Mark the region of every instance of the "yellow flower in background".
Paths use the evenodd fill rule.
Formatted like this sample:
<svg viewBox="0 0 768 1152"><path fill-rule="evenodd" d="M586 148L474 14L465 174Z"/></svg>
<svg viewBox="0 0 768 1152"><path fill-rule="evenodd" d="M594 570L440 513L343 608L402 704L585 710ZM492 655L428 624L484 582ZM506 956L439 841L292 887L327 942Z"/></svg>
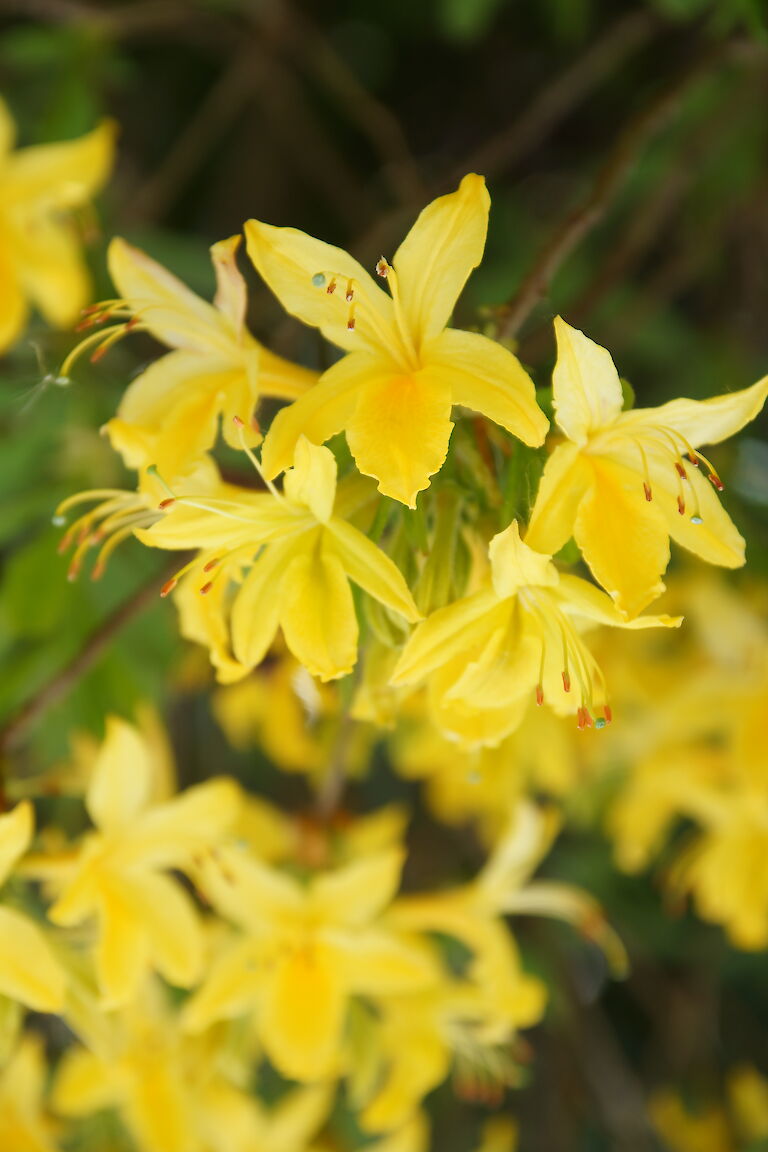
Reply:
<svg viewBox="0 0 768 1152"><path fill-rule="evenodd" d="M109 1018L107 1039L93 1049L74 1047L68 1049L56 1071L51 1106L65 1117L85 1117L109 1107L117 1109L142 1152L303 1152L325 1121L331 1105L331 1093L324 1087L302 1088L285 1094L278 1103L268 1108L244 1088L248 1068L241 1068L235 1039L224 1030L210 1030L205 1036L191 1037L180 1030L178 1016L159 987L150 982L135 1003Z"/></svg>
<svg viewBox="0 0 768 1152"><path fill-rule="evenodd" d="M150 968L156 968L173 984L187 987L202 975L203 941L199 918L189 894L165 873L171 869L190 869L195 855L222 840L236 820L240 795L235 783L225 778L209 780L162 804L153 803L152 756L139 732L125 722L111 716L86 797L86 806L96 830L86 833L79 847L54 860L40 862L50 880L60 888L58 898L49 911L51 921L65 927L97 918L95 960L98 982L107 1008L129 1002Z"/></svg>
<svg viewBox="0 0 768 1152"><path fill-rule="evenodd" d="M66 977L41 928L20 911L8 906L0 906L0 994L40 1012L60 1012L64 1006ZM34 831L34 816L31 804L26 800L7 813L0 815L0 887L5 884L16 868L20 859L29 847Z"/></svg>
<svg viewBox="0 0 768 1152"><path fill-rule="evenodd" d="M239 443L232 420L237 414L251 420L262 396L295 399L316 381L317 375L274 354L256 341L245 326L248 289L235 261L241 237L235 236L213 245L210 251L217 283L213 306L195 294L162 266L119 237L109 247L109 269L120 298L91 308L83 327L113 319L119 322L87 338L81 347L95 347L93 358L99 357L128 330L146 330L171 350L134 379L124 394L116 417L105 426L114 447L122 454L128 467L138 468L153 464L169 479L188 469L217 440L220 418L225 441L236 447Z"/></svg>
<svg viewBox="0 0 768 1152"><path fill-rule="evenodd" d="M649 1111L654 1125L670 1152L738 1152L732 1137L724 1110L717 1103L709 1103L695 1110L690 1110L676 1092L667 1089L656 1092L649 1103Z"/></svg>
<svg viewBox="0 0 768 1152"><path fill-rule="evenodd" d="M221 650L212 652L220 680L229 681L244 675L263 660L280 628L290 651L312 675L328 681L348 674L357 660L358 626L349 580L406 620L415 622L420 616L404 579L396 565L361 532L346 521L336 505L337 466L332 452L301 437L296 444L295 466L284 475L283 495L243 493L239 498L194 500L189 498L165 501L167 515L149 530L135 533L147 545L163 548L202 548L199 561L190 566L197 580L205 572L201 593L206 598L219 585L211 620L202 622L201 633L222 641ZM233 599L226 592L230 579L241 584ZM228 632L231 648L222 643Z"/></svg>
<svg viewBox="0 0 768 1152"><path fill-rule="evenodd" d="M516 520L490 542L491 580L478 591L435 612L417 627L405 646L392 677L393 685L415 684L431 678L430 686L436 705L435 718L440 728L472 743L496 743L519 725L533 693L538 703L548 702L559 714L576 713L579 727L603 727L612 718L602 674L578 631L585 624L603 624L625 628L677 627L681 618L650 616L627 622L606 594L582 578L558 573L549 556L535 551L521 540Z"/></svg>
<svg viewBox="0 0 768 1152"><path fill-rule="evenodd" d="M0 1072L0 1147L6 1152L58 1152L59 1146L56 1137L58 1126L45 1107L44 1097L49 1071L42 1037L29 1033L22 1037L9 1061Z"/></svg>
<svg viewBox="0 0 768 1152"><path fill-rule="evenodd" d="M267 1056L283 1076L302 1081L320 1080L338 1074L348 1006L354 996L376 997L426 987L435 977L434 967L424 951L381 922L399 884L403 855L399 847L364 857L338 869L312 877L306 884L261 863L242 849L224 847L201 863L197 882L218 912L241 926L244 931L223 954L183 1010L189 1029L196 1032L219 1020L255 1013L255 1025Z"/></svg>
<svg viewBox="0 0 768 1152"><path fill-rule="evenodd" d="M315 327L347 353L306 395L276 416L265 442L263 461L270 479L289 466L300 434L317 444L344 430L359 471L377 479L381 492L410 506L444 462L453 425L450 419L453 404L466 406L488 417L531 446L542 444L549 423L536 404L533 383L514 355L483 335L446 328L458 296L483 255L490 202L482 176L466 175L457 192L438 198L423 211L390 263L382 258L377 265L378 275L387 281L391 296L380 289L366 271L346 253L292 228L278 228L251 220L245 226L248 252L257 269L289 313Z"/></svg>
<svg viewBox="0 0 768 1152"><path fill-rule="evenodd" d="M25 327L30 303L39 310L47 322L59 328L71 325L90 297L90 280L81 252L81 243L67 214L88 204L107 179L113 162L115 129L111 123L105 122L88 134L73 141L32 146L14 152L15 126L6 104L0 98L0 353L17 340Z"/></svg>
<svg viewBox="0 0 768 1152"><path fill-rule="evenodd" d="M768 395L768 376L746 389L703 401L677 399L656 408L623 410L622 385L610 354L559 318L555 319L558 357L553 376L554 403L558 425L567 439L553 450L545 468L526 537L531 547L554 554L573 536L595 577L627 615L635 616L664 590L662 578L669 562L669 537L707 562L735 569L744 563L744 542L714 492L724 486L707 459L697 451L701 444L717 443L735 434L759 413Z"/></svg>

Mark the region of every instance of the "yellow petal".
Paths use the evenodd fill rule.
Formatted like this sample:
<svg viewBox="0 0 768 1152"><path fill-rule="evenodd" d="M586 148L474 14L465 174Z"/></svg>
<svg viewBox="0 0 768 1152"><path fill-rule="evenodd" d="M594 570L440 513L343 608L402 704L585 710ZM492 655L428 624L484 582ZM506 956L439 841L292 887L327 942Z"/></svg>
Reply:
<svg viewBox="0 0 768 1152"><path fill-rule="evenodd" d="M19 150L7 158L3 174L4 194L16 204L32 211L72 209L86 203L101 187L109 174L113 160L115 136L115 125L109 121L104 121L93 131L73 141L33 146Z"/></svg>
<svg viewBox="0 0 768 1152"><path fill-rule="evenodd" d="M238 234L213 245L210 251L216 277L217 286L214 301L215 308L228 318L236 337L241 337L244 328L247 305L247 289L245 281L237 266L236 258L242 237Z"/></svg>
<svg viewBox="0 0 768 1152"><path fill-rule="evenodd" d="M99 938L95 950L96 971L105 1009L110 1009L124 1005L136 995L142 979L150 968L150 943L146 929L135 914L134 903L123 891L123 885L113 876L101 886Z"/></svg>
<svg viewBox="0 0 768 1152"><path fill-rule="evenodd" d="M52 220L35 221L34 228L21 238L17 235L15 244L18 280L25 293L52 326L67 327L73 323L90 297L90 278L81 255L80 246L74 233L67 224Z"/></svg>
<svg viewBox="0 0 768 1152"><path fill-rule="evenodd" d="M409 1034L402 1053L394 1054L389 1061L383 1083L361 1113L360 1124L370 1132L387 1131L407 1121L424 1096L446 1078L451 1064L451 1054L446 1042L433 1024L431 1028L414 1028Z"/></svg>
<svg viewBox="0 0 768 1152"><path fill-rule="evenodd" d="M54 1111L65 1116L75 1116L86 1115L111 1106L119 1095L119 1082L114 1070L92 1053L82 1048L73 1047L66 1049L57 1067L51 1098L51 1105Z"/></svg>
<svg viewBox="0 0 768 1152"><path fill-rule="evenodd" d="M0 816L0 887L4 884L8 876L19 859L28 848L34 832L34 811L29 801L23 801L15 806L13 810Z"/></svg>
<svg viewBox="0 0 768 1152"><path fill-rule="evenodd" d="M677 504L677 488L674 493L662 491L655 471L652 475L654 499L665 520L669 534L674 541L709 563L731 568L741 567L745 562L745 542L722 505L713 485L696 469L690 466L687 470L689 479L683 483L685 510L681 516ZM691 517L695 513L702 523L694 523Z"/></svg>
<svg viewBox="0 0 768 1152"><path fill-rule="evenodd" d="M423 349L423 363L439 370L442 377L451 384L453 402L483 414L530 446L539 446L543 442L549 426L548 420L536 403L534 383L516 357L502 346L480 334L447 329Z"/></svg>
<svg viewBox="0 0 768 1152"><path fill-rule="evenodd" d="M86 799L89 814L94 823L103 830L119 829L131 824L144 807L151 792L152 763L144 741L136 729L118 717L111 716L107 718L105 738L98 755Z"/></svg>
<svg viewBox="0 0 768 1152"><path fill-rule="evenodd" d="M147 546L173 550L194 548L215 552L223 552L252 542L254 554L260 545L271 540L278 540L302 525L295 511L277 501L269 494L251 493L240 495L238 490L237 507L221 506L214 500L210 505L204 494L190 499L190 505L185 505L183 496L152 528L136 530L136 537ZM232 499L231 491L224 499Z"/></svg>
<svg viewBox="0 0 768 1152"><path fill-rule="evenodd" d="M312 443L302 434L296 444L293 468L286 472L283 483L284 492L289 500L305 505L319 522L326 524L332 515L336 490L337 468L336 459L329 449Z"/></svg>
<svg viewBox="0 0 768 1152"><path fill-rule="evenodd" d="M421 991L436 983L439 978L439 972L429 954L398 939L393 935L381 931L367 930L346 937L343 943L338 944L341 970L346 973L346 981L350 992L362 995L379 996L399 995Z"/></svg>
<svg viewBox="0 0 768 1152"><path fill-rule="evenodd" d="M652 627L680 627L683 618L666 615L645 615L628 620L618 609L609 595L587 581L575 576L561 573L557 591L557 597L564 612L596 622L635 630Z"/></svg>
<svg viewBox="0 0 768 1152"><path fill-rule="evenodd" d="M537 682L541 658L541 643L534 631L521 629L516 621L516 614L512 611L508 627L500 626L474 660L468 660L460 676L445 694L446 706L459 699L467 709L490 710L513 707L520 697L532 692Z"/></svg>
<svg viewBox="0 0 768 1152"><path fill-rule="evenodd" d="M338 1059L346 1002L336 951L319 943L294 952L277 963L264 979L262 1008L260 1018L260 1034L267 1055L282 1075L301 1081L319 1080L333 1073Z"/></svg>
<svg viewBox="0 0 768 1152"><path fill-rule="evenodd" d="M12 265L10 252L0 250L0 352L4 351L14 343L24 328L27 318L27 305L15 271Z"/></svg>
<svg viewBox="0 0 768 1152"><path fill-rule="evenodd" d="M278 412L264 441L262 453L262 465L267 478L272 478L292 465L297 441L303 433L312 443L321 444L347 427L350 418L356 407L358 393L363 386L371 381L387 379L392 370L390 361L379 357L361 354L351 354L344 357L323 374L318 383L304 394L293 404Z"/></svg>
<svg viewBox="0 0 768 1152"><path fill-rule="evenodd" d="M202 985L185 1004L182 1013L183 1028L193 1033L202 1031L215 1021L237 1017L253 1009L261 995L265 973L259 962L259 956L251 940L237 942L215 963Z"/></svg>
<svg viewBox="0 0 768 1152"><path fill-rule="evenodd" d="M197 915L190 897L174 881L164 875L135 873L124 878L123 896L132 905L134 917L142 922L148 935L151 957L158 970L171 984L186 988L195 982L201 974L203 958L203 939Z"/></svg>
<svg viewBox="0 0 768 1152"><path fill-rule="evenodd" d="M190 1091L178 1061L168 1058L168 1054L148 1046L136 1062L134 1075L126 1078L123 1090L123 1111L128 1129L132 1132L137 1145L146 1152L187 1152L196 1146L199 1136L190 1104Z"/></svg>
<svg viewBox="0 0 768 1152"><path fill-rule="evenodd" d="M351 926L361 926L376 918L392 900L398 889L404 857L403 851L397 847L367 859L362 859L316 879L311 886L311 903L319 918L335 924Z"/></svg>
<svg viewBox="0 0 768 1152"><path fill-rule="evenodd" d="M418 626L407 642L391 678L391 684L396 685L416 682L467 649L483 643L496 627L499 604L493 589L484 589L479 592L436 611Z"/></svg>
<svg viewBox="0 0 768 1152"><path fill-rule="evenodd" d="M31 920L10 908L0 907L0 993L24 1004L36 1011L57 1013L63 1011L66 986L65 973L54 956L42 932Z"/></svg>
<svg viewBox="0 0 768 1152"><path fill-rule="evenodd" d="M319 374L283 358L263 347L259 347L258 356L258 374L259 390L262 395L292 400L297 398L318 382Z"/></svg>
<svg viewBox="0 0 768 1152"><path fill-rule="evenodd" d="M634 617L664 590L662 578L669 561L669 547L666 523L653 502L647 502L635 474L605 459L592 459L593 482L589 492L580 505L573 534L584 558L598 581L614 599L621 610Z"/></svg>
<svg viewBox="0 0 768 1152"><path fill-rule="evenodd" d="M357 658L358 627L353 600L347 577L339 559L326 549L314 548L311 553L295 556L284 573L280 588L280 621L288 648L310 673L325 681L345 676L353 668Z"/></svg>
<svg viewBox="0 0 768 1152"><path fill-rule="evenodd" d="M489 548L493 586L498 597L502 599L514 595L517 590L526 586L552 586L558 583L558 573L551 561L551 556L535 551L521 540L517 521L513 520L506 529L492 538Z"/></svg>
<svg viewBox="0 0 768 1152"><path fill-rule="evenodd" d="M558 350L558 356L553 375L554 406L558 424L569 439L578 444L584 444L590 434L614 422L622 409L623 399L620 380L609 352L592 341L581 332L558 317L554 321Z"/></svg>
<svg viewBox="0 0 768 1152"><path fill-rule="evenodd" d="M569 442L564 442L556 447L546 462L526 534L526 541L530 547L540 552L552 555L561 549L573 534L578 507L588 488L592 478L591 471L578 446Z"/></svg>
<svg viewBox="0 0 768 1152"><path fill-rule="evenodd" d="M429 486L431 476L441 468L446 456L453 424L450 419L452 401L450 384L443 379L438 370L427 369L410 375L394 376L379 382L366 382L359 391L356 407L347 424L347 440L359 470L377 480L380 492L414 508L417 494Z"/></svg>
<svg viewBox="0 0 768 1152"><path fill-rule="evenodd" d="M189 867L192 857L220 842L234 825L240 812L241 798L240 788L234 780L226 777L215 777L185 790L182 794L143 813L122 841L119 859L124 866L139 864L155 868Z"/></svg>
<svg viewBox="0 0 768 1152"><path fill-rule="evenodd" d="M3 161L8 153L13 149L15 141L16 135L15 123L7 104L1 97L0 99L0 161Z"/></svg>
<svg viewBox="0 0 768 1152"><path fill-rule="evenodd" d="M128 301L132 309L140 315L140 320L156 338L170 347L190 349L205 353L215 349L225 356L231 352L233 339L225 321L215 308L192 292L174 275L139 249L117 236L111 242L108 251L108 261L110 274L120 296Z"/></svg>
<svg viewBox="0 0 768 1152"><path fill-rule="evenodd" d="M331 1088L326 1086L316 1086L309 1088L299 1089L285 1093L270 1111L268 1137L269 1152L294 1152L304 1147L325 1121L333 1102L333 1093Z"/></svg>
<svg viewBox="0 0 768 1152"><path fill-rule="evenodd" d="M470 273L481 261L485 245L490 201L483 177L470 173L463 178L457 191L436 199L423 210L394 256L393 263L397 277L400 297L408 325L418 346L437 335L445 326Z"/></svg>
<svg viewBox="0 0 768 1152"><path fill-rule="evenodd" d="M342 249L327 244L293 228L275 227L250 219L244 226L248 254L259 273L287 311L309 325L320 329L325 337L343 349L352 351L366 349L390 354L399 342L391 299L372 279L362 266ZM348 327L352 303L355 310L354 329ZM353 302L348 302L345 297L350 288L353 293ZM327 290L335 279L336 287L331 294Z"/></svg>
<svg viewBox="0 0 768 1152"><path fill-rule="evenodd" d="M644 427L655 428L663 427L672 429L682 434L693 447L717 443L733 435L755 418L762 409L768 396L768 375L748 388L702 401L680 398L658 407L649 409L636 409L621 415L620 430L633 435L641 432Z"/></svg>
<svg viewBox="0 0 768 1152"><path fill-rule="evenodd" d="M341 562L348 577L370 595L411 622L417 622L421 617L402 574L392 560L357 529L335 516L328 524L328 532L332 539L330 546Z"/></svg>
<svg viewBox="0 0 768 1152"><path fill-rule="evenodd" d="M202 861L197 871L199 881L208 900L225 916L246 928L253 934L270 936L274 929L295 923L305 905L306 899L304 892L294 879L266 865L241 848L222 846L214 855L210 855Z"/></svg>
<svg viewBox="0 0 768 1152"><path fill-rule="evenodd" d="M244 667L252 668L260 664L274 640L280 621L280 595L278 591L281 577L303 545L287 541L268 546L252 566L235 598L232 609L231 624L232 645L236 658Z"/></svg>

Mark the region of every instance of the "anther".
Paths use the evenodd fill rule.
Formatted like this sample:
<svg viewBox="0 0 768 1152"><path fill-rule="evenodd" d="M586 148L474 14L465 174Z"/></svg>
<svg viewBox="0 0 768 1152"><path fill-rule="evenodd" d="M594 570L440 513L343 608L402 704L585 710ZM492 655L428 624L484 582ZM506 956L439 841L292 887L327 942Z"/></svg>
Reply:
<svg viewBox="0 0 768 1152"><path fill-rule="evenodd" d="M613 718L612 715L612 710L609 704L605 704L603 708L605 719L607 724L611 723Z"/></svg>
<svg viewBox="0 0 768 1152"><path fill-rule="evenodd" d="M685 503L684 499L682 495L678 495L677 499L677 503L678 511L680 515L685 515Z"/></svg>
<svg viewBox="0 0 768 1152"><path fill-rule="evenodd" d="M177 585L178 581L176 577L172 577L161 587L160 594L161 598L165 598L174 590Z"/></svg>
<svg viewBox="0 0 768 1152"><path fill-rule="evenodd" d="M569 672L566 670L562 670L562 676L563 688L566 693L570 692L571 688L571 680Z"/></svg>
<svg viewBox="0 0 768 1152"><path fill-rule="evenodd" d="M326 289L327 295L333 295L336 289L337 283L334 277L329 283Z"/></svg>
<svg viewBox="0 0 768 1152"><path fill-rule="evenodd" d="M536 703L538 706L542 706L544 702L544 694L542 685L540 683L536 685L535 694Z"/></svg>
<svg viewBox="0 0 768 1152"><path fill-rule="evenodd" d="M108 346L106 343L96 348L89 358L91 363L97 363L105 356L108 350Z"/></svg>
<svg viewBox="0 0 768 1152"><path fill-rule="evenodd" d="M203 572L207 573L214 569L220 562L220 558L216 557L208 561L203 567Z"/></svg>
<svg viewBox="0 0 768 1152"><path fill-rule="evenodd" d="M722 481L718 475L713 472L708 473L708 478L718 492L722 492L724 489L724 485Z"/></svg>
<svg viewBox="0 0 768 1152"><path fill-rule="evenodd" d="M67 573L67 580L70 582L74 582L78 577L81 565L79 557L75 557L70 564Z"/></svg>
<svg viewBox="0 0 768 1152"><path fill-rule="evenodd" d="M345 299L347 303L351 303L354 298L354 290L353 281L349 280L347 284L347 288L345 294Z"/></svg>
<svg viewBox="0 0 768 1152"><path fill-rule="evenodd" d="M683 479L687 479L687 473L683 465L679 459L675 463L675 468L679 476Z"/></svg>
<svg viewBox="0 0 768 1152"><path fill-rule="evenodd" d="M158 505L158 510L164 511L172 507L176 502L176 497L169 497L163 499Z"/></svg>
<svg viewBox="0 0 768 1152"><path fill-rule="evenodd" d="M347 329L350 331L354 331L356 323L353 309L351 309L347 322Z"/></svg>
<svg viewBox="0 0 768 1152"><path fill-rule="evenodd" d="M646 501L651 502L653 498L652 489L650 484L646 481L643 482L643 487Z"/></svg>
<svg viewBox="0 0 768 1152"><path fill-rule="evenodd" d="M238 415L234 415L232 419L235 426L239 428L245 428L245 423Z"/></svg>
<svg viewBox="0 0 768 1152"><path fill-rule="evenodd" d="M213 586L214 581L210 580L203 585L199 590L200 594L207 595L210 591Z"/></svg>
<svg viewBox="0 0 768 1152"><path fill-rule="evenodd" d="M389 273L390 267L386 259L382 256L378 261L375 268L377 275L381 278L386 279Z"/></svg>

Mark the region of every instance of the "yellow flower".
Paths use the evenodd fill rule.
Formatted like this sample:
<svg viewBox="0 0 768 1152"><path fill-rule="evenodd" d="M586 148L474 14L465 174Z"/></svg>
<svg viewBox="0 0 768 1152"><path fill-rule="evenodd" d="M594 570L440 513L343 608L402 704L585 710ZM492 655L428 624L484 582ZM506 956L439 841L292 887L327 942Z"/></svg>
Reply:
<svg viewBox="0 0 768 1152"><path fill-rule="evenodd" d="M237 413L250 419L262 395L294 400L315 381L316 375L269 352L252 337L245 326L247 288L235 262L241 237L235 236L211 246L211 254L218 286L213 306L196 295L166 269L120 238L112 240L109 250L109 268L120 298L89 307L80 328L88 328L111 319L117 322L86 337L61 366L66 376L77 356L90 349L93 361L102 357L113 343L130 331L144 330L172 349L143 372L126 390L115 418L105 425L114 447L121 452L128 467L141 468L154 463L169 480L182 473L215 443L221 416L224 436L230 444L239 444L232 420Z"/></svg>
<svg viewBox="0 0 768 1152"><path fill-rule="evenodd" d="M282 1075L305 1082L335 1075L339 1067L347 1009L352 997L384 995L421 988L433 979L433 965L422 951L379 923L397 888L404 854L398 848L384 851L310 879L306 885L257 861L242 849L221 849L202 864L198 881L216 910L242 926L244 933L220 959L184 1009L188 1027L195 1032L220 1019L235 1017L255 1009L257 1029L266 1054Z"/></svg>
<svg viewBox="0 0 768 1152"><path fill-rule="evenodd" d="M44 1095L48 1071L43 1039L31 1033L22 1038L10 1060L0 1073L0 1147L6 1152L57 1152L58 1144L55 1138L56 1128L53 1119L44 1112Z"/></svg>
<svg viewBox="0 0 768 1152"><path fill-rule="evenodd" d="M768 1139L768 1080L753 1067L745 1064L733 1068L728 1076L727 1087L729 1110L733 1117L737 1128L742 1138L751 1144Z"/></svg>
<svg viewBox="0 0 768 1152"><path fill-rule="evenodd" d="M558 424L567 439L554 450L546 465L526 538L533 548L554 553L573 535L596 579L610 593L622 611L633 617L664 590L662 578L669 562L669 537L710 563L732 568L744 564L744 542L712 489L724 487L711 465L697 450L701 444L717 443L736 433L760 411L768 394L768 375L750 388L704 401L677 399L656 408L622 411L622 385L609 353L559 318L555 322L559 354L553 376L554 401Z"/></svg>
<svg viewBox="0 0 768 1152"><path fill-rule="evenodd" d="M655 1127L671 1152L736 1152L736 1147L731 1137L726 1116L722 1108L714 1102L693 1112L686 1107L678 1094L670 1090L661 1090L654 1094L649 1105L649 1111Z"/></svg>
<svg viewBox="0 0 768 1152"><path fill-rule="evenodd" d="M10 346L21 333L26 323L29 302L33 304L50 324L59 327L69 326L89 299L90 281L68 213L87 204L104 183L112 165L115 127L107 121L85 136L72 141L34 146L13 152L15 128L6 104L0 99L0 352Z"/></svg>
<svg viewBox="0 0 768 1152"><path fill-rule="evenodd" d="M481 335L445 328L468 276L481 260L486 236L489 199L482 177L468 174L456 192L436 200L423 211L390 264L382 258L376 272L387 281L392 296L379 289L365 270L347 253L290 228L278 228L250 220L245 226L248 252L261 275L289 312L311 325L348 353L301 399L278 414L265 441L264 467L270 478L289 466L300 434L319 444L343 429L360 472L376 478L381 492L413 507L417 493L429 486L429 478L444 464L452 428L451 409L455 403L482 413L533 447L542 443L549 423L536 404L533 383L511 352Z"/></svg>
<svg viewBox="0 0 768 1152"><path fill-rule="evenodd" d="M320 1086L289 1091L275 1106L268 1108L233 1081L245 1078L227 1034L220 1029L192 1039L180 1031L178 1014L171 1011L158 987L150 983L136 1003L109 1018L109 1035L100 1048L69 1048L57 1070L52 1102L57 1112L69 1117L87 1116L110 1106L117 1109L142 1152L305 1152L308 1143L326 1119L331 1104L330 1091Z"/></svg>
<svg viewBox="0 0 768 1152"><path fill-rule="evenodd" d="M262 661L280 628L290 651L311 674L328 681L349 673L357 659L358 626L349 580L408 621L418 620L419 614L404 579L396 565L362 533L344 519L342 509L335 508L337 463L329 449L311 444L304 436L297 441L295 467L285 474L282 494L230 493L230 499L167 500L165 518L148 530L135 533L145 544L163 548L203 548L199 560L188 566L198 581L205 572L201 593L212 602L204 610L209 618L197 621L202 636L209 635L220 680L236 680ZM230 579L241 584L233 599L227 595ZM229 632L231 648L224 642Z"/></svg>
<svg viewBox="0 0 768 1152"><path fill-rule="evenodd" d="M97 829L86 834L76 854L61 861L59 897L48 913L54 923L68 927L97 916L96 972L106 1006L113 1007L131 999L149 968L156 967L171 983L187 987L200 977L203 960L203 940L194 904L183 888L164 873L169 869L188 869L196 853L219 841L236 819L239 795L233 782L223 778L198 785L164 804L151 803L153 759L139 732L123 721L111 716L86 798L86 808Z"/></svg>
<svg viewBox="0 0 768 1152"><path fill-rule="evenodd" d="M66 978L41 929L22 913L10 907L0 906L0 994L22 1003L39 1012L60 1012L64 1004ZM4 884L29 846L34 830L33 806L25 800L11 811L0 816L0 887Z"/></svg>
<svg viewBox="0 0 768 1152"><path fill-rule="evenodd" d="M579 727L604 727L611 717L603 675L577 630L583 622L627 628L678 627L680 618L646 616L628 623L605 593L579 577L558 573L549 556L538 553L521 540L516 520L490 542L491 579L477 592L437 611L419 625L407 642L391 679L394 685L418 683L430 677L438 726L474 743L495 743L518 726L534 691L538 703L548 702L559 714L576 713ZM484 721L475 728L474 717Z"/></svg>

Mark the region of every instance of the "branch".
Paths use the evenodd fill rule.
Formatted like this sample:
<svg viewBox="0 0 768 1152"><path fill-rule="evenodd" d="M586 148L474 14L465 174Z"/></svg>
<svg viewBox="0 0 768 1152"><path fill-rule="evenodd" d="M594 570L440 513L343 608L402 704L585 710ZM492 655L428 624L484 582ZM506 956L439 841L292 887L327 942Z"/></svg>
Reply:
<svg viewBox="0 0 768 1152"><path fill-rule="evenodd" d="M514 298L504 309L498 332L498 339L508 340L514 337L548 289L560 267L580 241L601 221L636 164L642 151L652 138L660 132L678 112L686 96L710 70L712 66L756 46L739 41L729 41L712 46L684 69L683 74L665 88L653 101L630 121L621 132L607 159L598 172L593 187L586 200L565 218L522 283ZM754 50L746 53L754 59Z"/></svg>
<svg viewBox="0 0 768 1152"><path fill-rule="evenodd" d="M28 729L50 707L69 692L98 659L121 629L157 598L166 574L162 572L152 576L149 582L141 586L100 623L86 640L80 651L61 669L28 701L0 727L0 754L8 752L25 734ZM174 572L179 567L177 559L173 565Z"/></svg>

